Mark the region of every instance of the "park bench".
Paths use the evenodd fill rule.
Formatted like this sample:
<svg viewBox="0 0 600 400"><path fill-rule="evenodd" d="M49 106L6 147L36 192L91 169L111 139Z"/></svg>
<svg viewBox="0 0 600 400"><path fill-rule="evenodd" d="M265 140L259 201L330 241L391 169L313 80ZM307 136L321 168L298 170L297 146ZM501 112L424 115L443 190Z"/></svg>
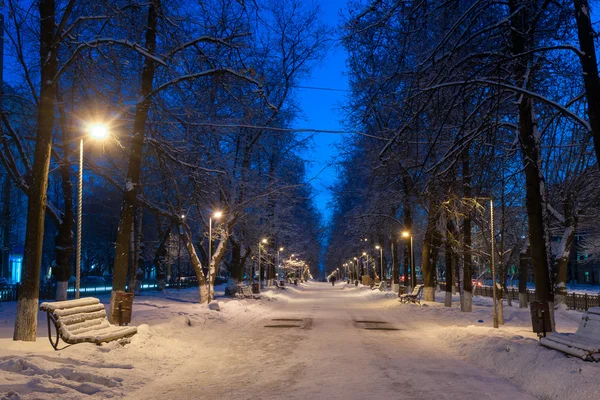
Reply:
<svg viewBox="0 0 600 400"><path fill-rule="evenodd" d="M51 344L55 350L58 350L59 339L70 345L87 342L99 345L103 343L117 340L132 336L137 333L137 327L121 326L111 325L108 321L104 305L96 298L91 297L80 299L54 302L45 302L40 305L40 310L47 312L48 332L48 337ZM52 339L51 324L55 326L56 339Z"/></svg>
<svg viewBox="0 0 600 400"><path fill-rule="evenodd" d="M553 332L540 339L540 344L546 347L560 351L567 354L591 361L600 361L600 307L593 307L584 312L577 331L573 334L566 334Z"/></svg>
<svg viewBox="0 0 600 400"><path fill-rule="evenodd" d="M385 281L381 281L371 287L371 290L376 290L385 291L386 289L386 283Z"/></svg>
<svg viewBox="0 0 600 400"><path fill-rule="evenodd" d="M422 297L424 285L416 285L413 290L412 293L408 294L403 294L399 296L399 299L401 303L418 303L420 306L420 300Z"/></svg>
<svg viewBox="0 0 600 400"><path fill-rule="evenodd" d="M246 285L242 285L238 284L237 287L237 295L241 298L246 299L250 299L250 298L254 299L258 299L262 296L258 295L255 295L250 293L250 288Z"/></svg>

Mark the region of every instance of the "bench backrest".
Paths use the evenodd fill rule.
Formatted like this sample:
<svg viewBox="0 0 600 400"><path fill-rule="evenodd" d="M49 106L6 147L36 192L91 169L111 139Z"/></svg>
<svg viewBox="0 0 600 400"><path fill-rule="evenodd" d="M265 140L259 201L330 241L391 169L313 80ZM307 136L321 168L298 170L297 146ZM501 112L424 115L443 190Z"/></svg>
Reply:
<svg viewBox="0 0 600 400"><path fill-rule="evenodd" d="M419 292L421 292L424 286L425 285L416 285L413 290L412 295L417 296L419 295Z"/></svg>
<svg viewBox="0 0 600 400"><path fill-rule="evenodd" d="M575 335L579 336L597 341L600 341L600 307L593 307L584 312L578 328Z"/></svg>
<svg viewBox="0 0 600 400"><path fill-rule="evenodd" d="M40 310L49 312L54 316L58 328L63 339L68 340L73 335L81 335L88 331L104 327L109 326L104 305L95 297L86 298L49 303L45 302L40 305Z"/></svg>

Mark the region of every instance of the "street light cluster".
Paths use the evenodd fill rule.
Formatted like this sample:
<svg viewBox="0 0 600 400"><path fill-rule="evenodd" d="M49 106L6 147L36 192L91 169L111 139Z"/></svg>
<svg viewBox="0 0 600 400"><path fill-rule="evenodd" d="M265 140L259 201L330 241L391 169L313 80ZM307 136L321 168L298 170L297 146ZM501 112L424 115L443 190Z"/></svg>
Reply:
<svg viewBox="0 0 600 400"><path fill-rule="evenodd" d="M353 257L347 262L342 265L342 270L345 271L346 277L348 279L352 277L356 281L360 272L358 269L358 259L366 256L366 261L367 267L366 274L369 274L369 254L364 250L361 257ZM411 258L410 265L411 275L410 279L411 287L413 286L416 279L414 264L413 242L411 231L403 231L401 234L403 238L410 238L410 248ZM375 250L379 250L380 266L380 276L382 280L384 276L383 267L383 246L377 244L374 246ZM359 242L368 242L368 238L361 238Z"/></svg>

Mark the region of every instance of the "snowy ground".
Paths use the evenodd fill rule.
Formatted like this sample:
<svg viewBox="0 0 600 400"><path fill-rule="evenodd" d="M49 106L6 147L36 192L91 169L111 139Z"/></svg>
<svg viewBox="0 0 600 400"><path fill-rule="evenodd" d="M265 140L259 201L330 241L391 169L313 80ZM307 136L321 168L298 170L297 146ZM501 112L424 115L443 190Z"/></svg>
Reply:
<svg viewBox="0 0 600 400"><path fill-rule="evenodd" d="M55 352L47 341L45 316L40 314L37 343L11 341L16 303L0 303L0 395L4 399L78 399L83 398L176 399L390 399L510 399L553 398L598 399L600 365L581 361L538 346L536 336L530 332L529 310L505 307L506 324L497 330L491 328L491 300L477 297L473 314L460 313L456 299L454 307L446 308L441 303L426 303L422 306L400 304L393 294L342 285L309 283L281 291L266 291L261 300L223 300L222 311L212 311L196 303L197 291L192 289L147 295L135 298L133 325L139 325L139 333L124 347L116 343L100 346L80 344ZM574 332L582 313L562 310L557 313L557 330L565 332ZM388 327L398 330L375 330L367 328ZM292 327L273 328L265 325L287 325Z"/></svg>

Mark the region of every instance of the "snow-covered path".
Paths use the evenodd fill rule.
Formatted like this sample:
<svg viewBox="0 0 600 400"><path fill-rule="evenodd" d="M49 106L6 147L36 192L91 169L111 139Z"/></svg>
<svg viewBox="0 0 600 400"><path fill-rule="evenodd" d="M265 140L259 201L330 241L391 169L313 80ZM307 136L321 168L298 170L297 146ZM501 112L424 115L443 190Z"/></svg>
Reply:
<svg viewBox="0 0 600 400"><path fill-rule="evenodd" d="M204 331L190 347L190 354L184 363L161 376L157 376L129 395L130 399L277 399L281 398L302 399L447 399L534 399L504 379L463 361L427 332L427 324L412 321L412 313L396 312L392 313L365 300L370 293L357 297L355 290L323 283L309 283L296 293L292 301L275 303L271 313L247 321L243 330L236 324L225 324L217 329ZM301 327L283 328L269 328L264 325L296 325ZM370 330L366 327L385 327L399 330ZM193 354L208 345L209 353ZM377 321L380 323L364 323L356 321Z"/></svg>

